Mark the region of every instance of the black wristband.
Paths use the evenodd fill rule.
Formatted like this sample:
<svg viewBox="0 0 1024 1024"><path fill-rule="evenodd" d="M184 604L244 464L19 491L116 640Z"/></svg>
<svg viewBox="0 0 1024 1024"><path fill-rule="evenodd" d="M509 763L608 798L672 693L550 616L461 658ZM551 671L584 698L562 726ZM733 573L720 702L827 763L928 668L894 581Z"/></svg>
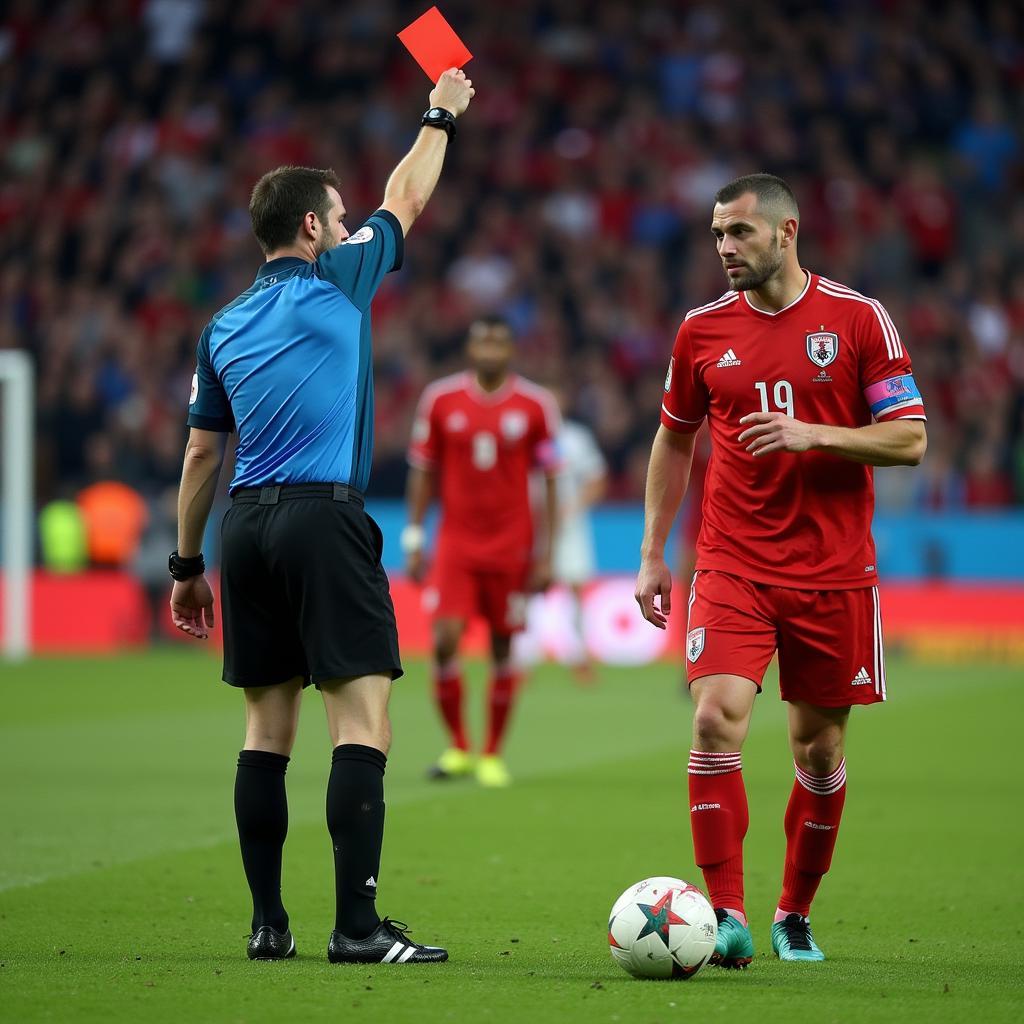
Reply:
<svg viewBox="0 0 1024 1024"><path fill-rule="evenodd" d="M446 131L449 143L453 140L456 134L455 117L451 112L444 108L438 107L432 107L424 113L421 119L421 125L437 128Z"/></svg>
<svg viewBox="0 0 1024 1024"><path fill-rule="evenodd" d="M168 566L170 574L176 581L183 581L205 573L205 562L202 554L191 557L181 557L176 550L169 555Z"/></svg>

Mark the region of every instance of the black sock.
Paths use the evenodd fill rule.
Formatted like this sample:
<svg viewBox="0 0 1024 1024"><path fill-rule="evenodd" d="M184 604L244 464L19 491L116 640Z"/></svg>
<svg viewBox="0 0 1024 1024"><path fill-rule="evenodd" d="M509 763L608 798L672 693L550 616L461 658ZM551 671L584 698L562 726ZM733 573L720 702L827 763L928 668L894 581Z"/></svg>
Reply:
<svg viewBox="0 0 1024 1024"><path fill-rule="evenodd" d="M375 908L376 888L379 871L384 824L383 778L387 760L385 754L375 748L358 744L342 744L334 749L327 793L327 824L333 842L336 878L336 930L353 939L365 938L375 930L380 920Z"/></svg>
<svg viewBox="0 0 1024 1024"><path fill-rule="evenodd" d="M288 917L281 899L281 869L283 845L287 834L288 818L285 782L285 773L289 758L283 755L260 750L242 750L239 755L234 794L234 804L243 864L253 901L252 931L267 924L281 932L288 928Z"/></svg>

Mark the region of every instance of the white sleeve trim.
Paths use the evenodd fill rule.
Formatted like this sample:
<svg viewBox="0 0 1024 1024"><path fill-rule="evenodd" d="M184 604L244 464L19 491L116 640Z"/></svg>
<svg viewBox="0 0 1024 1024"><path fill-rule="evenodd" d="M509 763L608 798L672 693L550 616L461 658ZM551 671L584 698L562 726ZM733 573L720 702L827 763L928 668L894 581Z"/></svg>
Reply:
<svg viewBox="0 0 1024 1024"><path fill-rule="evenodd" d="M677 416L670 412L663 403L661 408L664 413L672 419L678 422L692 425L701 424L706 417L703 416L699 419L695 420L688 420Z"/></svg>

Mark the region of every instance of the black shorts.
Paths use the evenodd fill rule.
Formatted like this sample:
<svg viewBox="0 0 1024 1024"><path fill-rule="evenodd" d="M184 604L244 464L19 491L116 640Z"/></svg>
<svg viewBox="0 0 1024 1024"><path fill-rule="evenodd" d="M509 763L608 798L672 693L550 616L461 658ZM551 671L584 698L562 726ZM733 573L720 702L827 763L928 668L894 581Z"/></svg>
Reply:
<svg viewBox="0 0 1024 1024"><path fill-rule="evenodd" d="M306 686L340 678L382 673L396 679L402 675L395 615L386 574L381 564L382 536L379 527L363 509L361 496L341 485L320 484L274 487L238 492L222 523L221 594L224 646L223 681L239 687L271 686L301 675Z"/></svg>

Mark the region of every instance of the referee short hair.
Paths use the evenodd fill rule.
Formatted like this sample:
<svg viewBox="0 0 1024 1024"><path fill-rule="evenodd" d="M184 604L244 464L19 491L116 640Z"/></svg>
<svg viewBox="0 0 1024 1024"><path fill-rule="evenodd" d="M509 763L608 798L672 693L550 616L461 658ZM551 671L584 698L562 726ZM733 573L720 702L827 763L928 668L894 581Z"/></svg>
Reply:
<svg viewBox="0 0 1024 1024"><path fill-rule="evenodd" d="M307 212L314 212L323 225L327 222L331 203L326 191L327 187L340 188L340 182L334 170L292 166L281 166L262 176L253 188L249 208L254 233L264 252L269 253L290 245L294 242Z"/></svg>
<svg viewBox="0 0 1024 1024"><path fill-rule="evenodd" d="M787 217L799 218L799 209L794 193L790 187L782 178L766 173L755 173L740 177L719 189L715 196L715 204L724 204L732 202L746 194L756 195L758 206L758 211L775 224Z"/></svg>

